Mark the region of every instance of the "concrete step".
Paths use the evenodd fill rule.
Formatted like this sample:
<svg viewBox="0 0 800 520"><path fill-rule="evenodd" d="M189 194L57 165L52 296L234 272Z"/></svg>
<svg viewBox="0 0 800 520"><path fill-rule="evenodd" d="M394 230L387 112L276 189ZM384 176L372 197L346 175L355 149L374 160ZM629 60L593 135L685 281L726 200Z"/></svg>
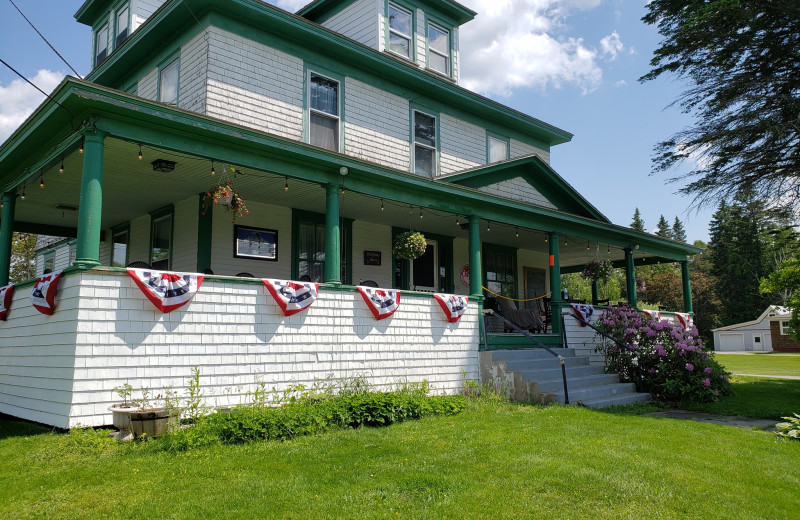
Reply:
<svg viewBox="0 0 800 520"><path fill-rule="evenodd" d="M573 389L609 384L619 383L619 378L617 374L607 374L590 375L577 378L568 379L568 391L572 394ZM539 391L543 393L554 393L559 391L563 391L563 380L559 378L551 380L539 380L538 385Z"/></svg>
<svg viewBox="0 0 800 520"><path fill-rule="evenodd" d="M554 357L545 358L526 360L512 360L506 361L507 369L513 371L522 371L548 369L557 368L560 370L560 360ZM589 357L565 357L565 367L571 367L584 366L589 365Z"/></svg>
<svg viewBox="0 0 800 520"><path fill-rule="evenodd" d="M556 368L538 369L521 371L523 380L533 382L561 379L562 375L560 367ZM566 373L568 380L581 377L597 375L606 373L601 366L587 365L572 367L566 367Z"/></svg>
<svg viewBox="0 0 800 520"><path fill-rule="evenodd" d="M578 388L570 388L568 380L568 388L570 400L570 404L574 404L579 400L584 402L622 395L635 393L635 385L632 383L614 383ZM554 393L558 402L564 403L564 395L563 388Z"/></svg>
<svg viewBox="0 0 800 520"><path fill-rule="evenodd" d="M556 359L548 352L542 348L534 348L532 349L504 349L491 351L493 360L515 361L537 359ZM575 357L575 350L568 348L553 348L552 351L564 357Z"/></svg>
<svg viewBox="0 0 800 520"><path fill-rule="evenodd" d="M587 400L582 401L583 405L589 408L604 408L612 406L618 406L650 401L652 398L649 393L628 393L599 399ZM571 397L571 403L573 402Z"/></svg>

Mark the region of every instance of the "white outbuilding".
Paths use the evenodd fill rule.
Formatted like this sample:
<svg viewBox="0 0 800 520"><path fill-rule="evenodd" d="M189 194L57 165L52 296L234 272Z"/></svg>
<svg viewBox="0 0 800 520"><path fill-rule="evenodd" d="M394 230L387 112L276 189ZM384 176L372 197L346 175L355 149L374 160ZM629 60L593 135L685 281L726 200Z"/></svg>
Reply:
<svg viewBox="0 0 800 520"><path fill-rule="evenodd" d="M781 317L788 317L792 312L786 307L771 305L759 317L752 321L744 322L723 327L712 329L714 337L714 351L773 351L770 323L772 318Z"/></svg>

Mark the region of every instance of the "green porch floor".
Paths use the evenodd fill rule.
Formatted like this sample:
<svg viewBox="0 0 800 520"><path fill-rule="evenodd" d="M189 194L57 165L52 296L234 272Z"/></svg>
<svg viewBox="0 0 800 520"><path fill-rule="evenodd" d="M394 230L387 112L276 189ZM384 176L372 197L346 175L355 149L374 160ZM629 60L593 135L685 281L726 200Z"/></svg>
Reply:
<svg viewBox="0 0 800 520"><path fill-rule="evenodd" d="M521 334L498 334L488 333L486 345L481 345L482 349L487 350L510 349L537 348L541 346L532 341L527 337ZM563 347L561 334L534 334L535 338L546 346L553 348L559 348Z"/></svg>

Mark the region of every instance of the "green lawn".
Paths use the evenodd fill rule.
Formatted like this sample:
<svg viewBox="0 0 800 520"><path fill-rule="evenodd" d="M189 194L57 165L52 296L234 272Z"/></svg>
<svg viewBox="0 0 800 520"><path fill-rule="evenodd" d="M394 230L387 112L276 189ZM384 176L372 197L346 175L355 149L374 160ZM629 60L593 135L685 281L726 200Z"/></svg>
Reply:
<svg viewBox="0 0 800 520"><path fill-rule="evenodd" d="M681 404L677 407L681 408L725 415L732 415L780 420L781 417L789 416L793 413L800 413L800 380L776 379L739 376L733 376L732 381L733 395L724 397L714 403L692 404ZM724 363L726 355L715 358Z"/></svg>
<svg viewBox="0 0 800 520"><path fill-rule="evenodd" d="M0 427L0 518L351 518L649 518L713 518L772 519L795 518L800 506L800 442L785 441L770 433L700 423L609 413L562 406L543 407L474 403L461 415L412 421L380 429L341 430L286 442L265 442L236 446L215 446L178 454L155 451L158 442L121 445L76 441L79 435L52 434L26 424L4 419Z"/></svg>
<svg viewBox="0 0 800 520"><path fill-rule="evenodd" d="M774 353L765 353L763 354L717 354L714 358L718 361L730 372L736 374L766 375L781 376L800 376L800 354L792 355L777 355Z"/></svg>

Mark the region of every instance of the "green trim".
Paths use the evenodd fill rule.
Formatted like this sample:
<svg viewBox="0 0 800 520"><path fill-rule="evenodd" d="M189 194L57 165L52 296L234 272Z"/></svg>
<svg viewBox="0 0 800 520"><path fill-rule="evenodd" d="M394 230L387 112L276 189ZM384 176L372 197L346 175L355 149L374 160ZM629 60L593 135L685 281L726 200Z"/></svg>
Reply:
<svg viewBox="0 0 800 520"><path fill-rule="evenodd" d="M326 214L292 208L291 259L291 277L296 281L299 277L299 223L304 222L326 227ZM348 245L346 264L346 279L341 281L341 284L352 285L352 256L353 236L352 231L353 219L349 219L340 217L339 222L340 231L344 231ZM326 246L327 244L327 228L326 230Z"/></svg>
<svg viewBox="0 0 800 520"><path fill-rule="evenodd" d="M123 233L127 233L126 247L124 265L125 267L130 261L130 220L114 226L110 229L111 240L110 241L110 246L109 265L113 267L114 253L114 244L115 246L114 236Z"/></svg>
<svg viewBox="0 0 800 520"><path fill-rule="evenodd" d="M499 335L489 334L487 340L489 351L503 349L524 349L539 348L526 337L521 335ZM554 334L537 334L535 338L550 348L562 348L563 346L561 334L552 333Z"/></svg>
<svg viewBox="0 0 800 520"><path fill-rule="evenodd" d="M212 255L213 212L213 205L206 211L203 207L202 198L205 193L200 193L198 199L198 226L197 255L196 266L197 272L201 272L206 269L212 269L211 263Z"/></svg>
<svg viewBox="0 0 800 520"><path fill-rule="evenodd" d="M119 12L126 7L128 8L128 15L127 24L128 34L123 42L124 43L130 36L132 32L132 14L130 2L129 0L121 0L111 11L113 14L113 47L115 51L120 45L117 44L118 25L117 27Z"/></svg>
<svg viewBox="0 0 800 520"><path fill-rule="evenodd" d="M151 219L150 222L150 230L148 256L147 263L153 265L153 228L156 221L168 216L170 217L170 242L169 249L168 270L171 270L174 256L174 228L175 224L174 211L174 204L170 204L149 213Z"/></svg>
<svg viewBox="0 0 800 520"><path fill-rule="evenodd" d="M404 3L422 8L424 10L439 11L445 16L451 18L454 24L461 25L470 21L478 14L475 12L465 6L451 0L443 0L436 2L427 2L423 0L417 0L415 3L404 0L400 4ZM352 0L315 0L296 12L297 15L319 23L328 18L333 14L342 10L352 4Z"/></svg>
<svg viewBox="0 0 800 520"><path fill-rule="evenodd" d="M78 233L77 254L75 264L84 268L100 265L99 254L99 248L102 232L101 221L102 217L104 140L107 135L103 132L92 129L84 132L85 139L83 159L83 167L81 179L80 202L78 212Z"/></svg>
<svg viewBox="0 0 800 520"><path fill-rule="evenodd" d="M409 103L410 151L410 172L418 176L427 175L416 172L416 160L415 156L416 150L415 125L415 113L417 112L434 118L435 126L435 143L433 171L429 178L435 178L439 177L441 148L440 129L440 113L429 109L424 105L413 101ZM420 144L424 148L428 148L428 145Z"/></svg>
<svg viewBox="0 0 800 520"><path fill-rule="evenodd" d="M450 26L444 24L428 15L425 25L425 67L434 73L450 79L454 79L454 56L455 52L454 47L454 32ZM431 25L448 35L448 70L444 73L431 68L429 58L430 54L429 29Z"/></svg>
<svg viewBox="0 0 800 520"><path fill-rule="evenodd" d="M13 238L13 234L16 198L16 192L6 192L1 194L3 206L0 210L2 217L0 220L0 287L7 285L9 283Z"/></svg>
<svg viewBox="0 0 800 520"><path fill-rule="evenodd" d="M415 8L403 1L391 0L384 0L384 7L383 15L384 23L384 51L391 56L416 64L417 60L416 30L417 24L417 13ZM411 31L409 45L410 56L408 57L390 50L390 33L391 31L389 23L389 5L394 3L394 6L400 10L404 11L411 15Z"/></svg>
<svg viewBox="0 0 800 520"><path fill-rule="evenodd" d="M500 160L503 161L510 159L510 150L511 146L510 139L508 136L495 132L489 129L486 129L486 165L493 164L499 161L492 161L490 157L490 139L494 139L496 140L505 142L506 146L506 155L505 159Z"/></svg>
<svg viewBox="0 0 800 520"><path fill-rule="evenodd" d="M626 283L626 287L628 295L628 302L632 307L637 308L638 306L638 301L635 274L635 267L633 253L631 249L625 248L625 261Z"/></svg>
<svg viewBox="0 0 800 520"><path fill-rule="evenodd" d="M512 271L514 280L513 285L513 298L518 298L518 291L519 281L518 272L518 248L485 242L482 242L482 273L481 282L488 285L489 281L487 275L488 263L487 259L490 253L510 256L512 260Z"/></svg>
<svg viewBox="0 0 800 520"><path fill-rule="evenodd" d="M109 26L110 24L106 21L104 24L100 25L97 29L93 31L93 51L92 62L95 67L107 61L110 55L113 51L109 42L110 31ZM99 47L98 43L99 39L99 35L104 29L107 30L106 45L106 55L102 62L98 63L98 51Z"/></svg>
<svg viewBox="0 0 800 520"><path fill-rule="evenodd" d="M181 68L180 48L172 53L158 65L157 82L157 91L156 98L159 102L174 106L181 106L180 105L180 90ZM162 74L164 70L172 66L174 63L177 67L176 96L174 105L172 103L168 103L162 100L161 83L162 85Z"/></svg>
<svg viewBox="0 0 800 520"><path fill-rule="evenodd" d="M470 298L483 298L482 281L483 272L481 251L480 228L480 218L474 215L469 217L468 228L469 228L468 243L468 250L470 278Z"/></svg>
<svg viewBox="0 0 800 520"><path fill-rule="evenodd" d="M683 312L688 313L693 313L690 277L689 263L686 259L680 263L681 265L682 287L683 295Z"/></svg>
<svg viewBox="0 0 800 520"><path fill-rule="evenodd" d="M342 282L341 277L341 244L339 187L332 183L325 186L326 192L325 237L325 260L323 268L325 282L337 284Z"/></svg>

